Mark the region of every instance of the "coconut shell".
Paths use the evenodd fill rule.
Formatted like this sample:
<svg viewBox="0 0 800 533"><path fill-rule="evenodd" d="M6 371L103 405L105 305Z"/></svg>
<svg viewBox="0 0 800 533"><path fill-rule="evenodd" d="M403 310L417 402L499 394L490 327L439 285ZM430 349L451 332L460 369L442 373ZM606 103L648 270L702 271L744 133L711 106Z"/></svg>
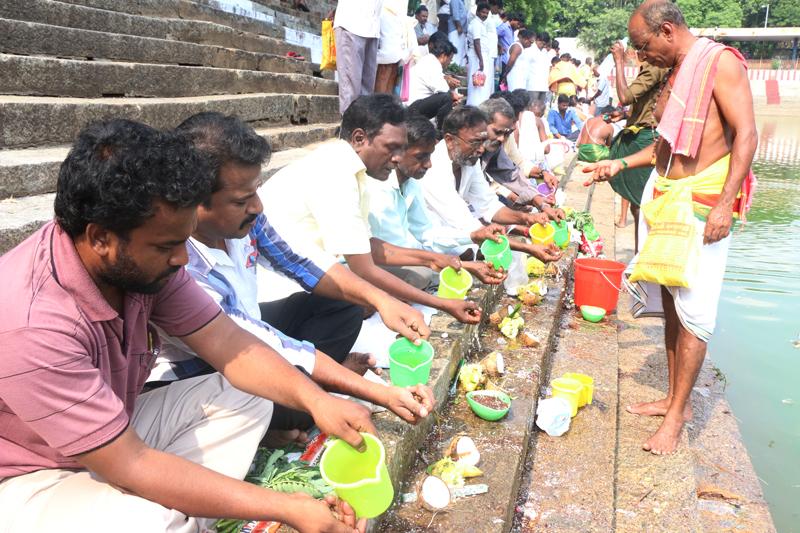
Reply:
<svg viewBox="0 0 800 533"><path fill-rule="evenodd" d="M522 296L523 303L527 306L534 306L540 302L542 298L539 294L535 294L528 290L526 290Z"/></svg>
<svg viewBox="0 0 800 533"><path fill-rule="evenodd" d="M509 315L509 312L506 306L503 306L495 312L490 315L490 323L495 324L499 324L503 319Z"/></svg>
<svg viewBox="0 0 800 533"><path fill-rule="evenodd" d="M520 340L523 345L529 347L537 347L541 344L540 340L536 337L531 335L526 332L522 332L520 335Z"/></svg>
<svg viewBox="0 0 800 533"><path fill-rule="evenodd" d="M470 466L476 466L480 461L480 454L472 438L465 434L459 434L452 439L446 448L445 455L455 461L461 462Z"/></svg>
<svg viewBox="0 0 800 533"><path fill-rule="evenodd" d="M449 488L445 482L437 476L431 475L424 477L417 485L417 498L418 506L432 512L440 512L447 509L452 501L452 496ZM428 496L427 500L424 493L431 490L441 490L446 496L446 503L442 506L438 505L443 502L434 500Z"/></svg>
<svg viewBox="0 0 800 533"><path fill-rule="evenodd" d="M555 263L549 263L546 268L545 273L548 276L556 276L559 272L558 268Z"/></svg>
<svg viewBox="0 0 800 533"><path fill-rule="evenodd" d="M484 359L479 362L484 372L494 376L504 374L504 363L502 354L498 352L492 352L485 357Z"/></svg>

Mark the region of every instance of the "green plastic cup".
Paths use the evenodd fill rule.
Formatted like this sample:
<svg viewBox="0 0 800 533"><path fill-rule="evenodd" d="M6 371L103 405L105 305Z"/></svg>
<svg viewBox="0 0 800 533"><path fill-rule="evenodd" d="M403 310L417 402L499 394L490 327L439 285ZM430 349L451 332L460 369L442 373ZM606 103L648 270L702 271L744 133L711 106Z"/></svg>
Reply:
<svg viewBox="0 0 800 533"><path fill-rule="evenodd" d="M385 462L385 450L381 442L371 434L361 433L367 446L366 452L361 453L342 440L337 439L329 442L320 462L320 471L323 478L335 491L338 497L350 504L358 517L374 518L387 510L393 501L394 494L392 485Z"/></svg>
<svg viewBox="0 0 800 533"><path fill-rule="evenodd" d="M553 237L554 242L557 246L562 247L566 246L569 242L570 233L567 222L563 220L559 222L553 221L550 223L555 229L555 233Z"/></svg>
<svg viewBox="0 0 800 533"><path fill-rule="evenodd" d="M588 223L583 229L584 235L588 241L595 241L599 236L599 234L594 226Z"/></svg>
<svg viewBox="0 0 800 533"><path fill-rule="evenodd" d="M471 274L462 268L460 274L450 267L445 267L439 275L439 283L438 294L439 298L459 299L463 300L466 296L469 289L472 287L473 281Z"/></svg>
<svg viewBox="0 0 800 533"><path fill-rule="evenodd" d="M419 347L404 338L400 338L389 347L390 379L395 386L404 387L427 383L429 379L431 366L434 355L433 347L424 339Z"/></svg>
<svg viewBox="0 0 800 533"><path fill-rule="evenodd" d="M481 418L490 421L494 421L504 417L509 410L511 401L508 395L500 391L491 391L485 390L483 391L475 391L467 393L466 396L469 404L475 414ZM502 410L495 410L484 406L474 400L474 396L492 396L498 398L506 404L506 408Z"/></svg>
<svg viewBox="0 0 800 533"><path fill-rule="evenodd" d="M490 239L485 240L481 245L481 251L486 259L490 261L494 266L496 270L501 268L506 272L512 263L512 254L507 237L500 235L501 242L498 243Z"/></svg>

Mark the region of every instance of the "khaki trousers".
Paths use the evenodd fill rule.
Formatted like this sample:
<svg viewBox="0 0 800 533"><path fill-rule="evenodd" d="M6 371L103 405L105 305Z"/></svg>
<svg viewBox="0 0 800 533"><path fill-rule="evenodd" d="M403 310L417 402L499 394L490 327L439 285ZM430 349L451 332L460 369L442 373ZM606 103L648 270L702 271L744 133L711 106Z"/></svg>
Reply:
<svg viewBox="0 0 800 533"><path fill-rule="evenodd" d="M243 479L272 416L273 402L238 391L220 374L215 373L177 382L141 395L137 400L131 424L143 441L152 448L172 453L234 478ZM0 480L0 533L45 532L74 533L98 533L112 531L116 533L201 532L211 527L217 519L193 518L136 496L122 493L88 471L52 469Z"/></svg>

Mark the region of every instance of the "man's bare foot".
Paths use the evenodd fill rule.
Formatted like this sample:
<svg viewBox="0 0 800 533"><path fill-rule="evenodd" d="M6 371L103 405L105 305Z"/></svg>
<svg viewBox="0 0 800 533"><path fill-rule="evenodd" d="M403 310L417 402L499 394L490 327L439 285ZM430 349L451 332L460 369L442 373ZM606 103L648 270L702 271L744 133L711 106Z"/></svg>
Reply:
<svg viewBox="0 0 800 533"><path fill-rule="evenodd" d="M268 430L261 442L261 446L273 449L279 449L292 444L304 449L309 442L308 436L306 432L295 429L296 430Z"/></svg>
<svg viewBox="0 0 800 533"><path fill-rule="evenodd" d="M382 368L376 367L377 359L372 354L366 353L351 352L341 365L362 376L369 370L370 370L377 375L382 375Z"/></svg>
<svg viewBox="0 0 800 533"><path fill-rule="evenodd" d="M654 402L640 402L632 404L626 407L626 410L630 413L642 416L664 416L670 406L671 402L671 398L665 398ZM693 415L691 400L688 400L684 408L683 417L684 422L692 419Z"/></svg>
<svg viewBox="0 0 800 533"><path fill-rule="evenodd" d="M643 449L650 452L655 455L667 455L671 454L675 451L680 438L683 422L682 420L675 421L665 418L658 430L642 445Z"/></svg>
<svg viewBox="0 0 800 533"><path fill-rule="evenodd" d="M627 222L626 220L620 220L616 222L615 225L620 228L624 228L626 226Z"/></svg>

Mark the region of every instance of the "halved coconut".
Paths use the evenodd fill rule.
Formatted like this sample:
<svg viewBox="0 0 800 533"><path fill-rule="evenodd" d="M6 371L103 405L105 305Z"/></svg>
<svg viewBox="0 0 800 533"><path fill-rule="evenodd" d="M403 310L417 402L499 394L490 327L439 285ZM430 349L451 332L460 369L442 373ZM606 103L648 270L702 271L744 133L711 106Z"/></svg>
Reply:
<svg viewBox="0 0 800 533"><path fill-rule="evenodd" d="M446 450L445 455L456 461L470 466L474 466L478 464L480 460L480 454L472 438L464 434L453 437Z"/></svg>
<svg viewBox="0 0 800 533"><path fill-rule="evenodd" d="M502 307L490 315L490 323L495 324L499 324L504 318L508 316L511 311L506 307ZM513 308L510 309L513 310Z"/></svg>
<svg viewBox="0 0 800 533"><path fill-rule="evenodd" d="M545 273L548 276L554 276L558 275L559 271L559 270L555 263L549 263L546 268Z"/></svg>
<svg viewBox="0 0 800 533"><path fill-rule="evenodd" d="M520 335L520 340L523 345L529 347L537 347L541 344L540 340L536 337L526 332L522 332Z"/></svg>
<svg viewBox="0 0 800 533"><path fill-rule="evenodd" d="M530 306L534 306L540 302L542 298L539 294L535 294L529 290L525 290L522 296L522 299L525 305Z"/></svg>
<svg viewBox="0 0 800 533"><path fill-rule="evenodd" d="M433 475L428 475L421 480L417 486L417 500L420 507L433 512L437 512L445 510L450 504L452 499L449 487L441 478Z"/></svg>
<svg viewBox="0 0 800 533"><path fill-rule="evenodd" d="M504 373L504 362L502 354L499 352L492 352L479 362L483 370L483 371L490 375L500 375Z"/></svg>

